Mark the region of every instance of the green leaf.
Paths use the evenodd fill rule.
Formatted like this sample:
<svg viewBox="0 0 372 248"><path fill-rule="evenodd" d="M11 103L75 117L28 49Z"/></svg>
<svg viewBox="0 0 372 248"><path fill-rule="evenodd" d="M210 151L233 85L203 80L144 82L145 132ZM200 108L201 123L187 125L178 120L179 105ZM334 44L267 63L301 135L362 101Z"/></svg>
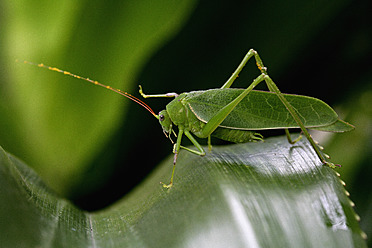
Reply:
<svg viewBox="0 0 372 248"><path fill-rule="evenodd" d="M340 180L333 170L322 165L307 141L301 141L294 145L289 145L285 137L269 138L264 142L212 147L213 151L202 158L187 152L180 153L176 171L175 183L172 189L164 190L158 182L168 180L171 172L172 156L165 160L152 175L132 192L114 205L102 211L90 213L79 210L69 202L59 197L48 189L34 172L18 159L2 150L0 154L0 243L5 247L366 247L354 212Z"/></svg>
<svg viewBox="0 0 372 248"><path fill-rule="evenodd" d="M0 134L1 143L21 156L58 192L66 195L70 187L78 181L97 152L101 150L116 130L120 128L120 124L125 115L125 107L133 103L105 90L95 88L64 75L46 71L39 68L14 63L16 59L55 66L73 73L92 78L106 84L131 92L137 91L137 77L145 63L161 46L177 33L192 12L195 1L189 0L173 2L167 1L82 1L69 1L63 3L46 1L33 2L23 1L19 3L4 3L4 21L1 26L5 47L3 53L6 54L7 74L4 90L0 96L1 113L0 126L8 129ZM14 142L14 140L23 140L23 142Z"/></svg>

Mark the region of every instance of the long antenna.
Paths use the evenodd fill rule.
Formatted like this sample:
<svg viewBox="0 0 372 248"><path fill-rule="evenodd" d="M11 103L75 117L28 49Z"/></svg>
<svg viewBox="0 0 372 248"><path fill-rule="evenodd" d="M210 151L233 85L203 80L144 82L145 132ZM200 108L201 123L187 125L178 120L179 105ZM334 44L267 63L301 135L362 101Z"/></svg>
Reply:
<svg viewBox="0 0 372 248"><path fill-rule="evenodd" d="M38 64L31 62L27 61L23 61L23 63L33 65L53 71L59 72L72 77L86 81L95 85L100 86L107 89L117 93L126 97L140 105L150 112L154 117L158 118L158 117L152 109L146 103L139 99L126 92L122 91L119 89L112 88L111 86L106 85L94 80L76 75L67 71L62 70L58 68L45 65L41 63L42 64Z"/></svg>

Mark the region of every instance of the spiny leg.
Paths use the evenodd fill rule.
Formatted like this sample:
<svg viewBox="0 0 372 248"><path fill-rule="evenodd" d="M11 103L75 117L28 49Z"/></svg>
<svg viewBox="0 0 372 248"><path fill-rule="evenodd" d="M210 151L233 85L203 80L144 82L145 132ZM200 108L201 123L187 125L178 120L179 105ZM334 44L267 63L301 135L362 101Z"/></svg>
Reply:
<svg viewBox="0 0 372 248"><path fill-rule="evenodd" d="M309 141L313 147L319 158L322 162L330 167L334 168L335 166L333 163L327 162L314 141L308 132L301 120L292 106L285 98L276 85L272 80L267 74L267 70L258 54L254 49L250 49L238 67L226 83L221 88L229 88L250 58L253 56L255 57L257 67L261 71L261 75L257 77L249 87L245 90L235 99L223 108L204 126L203 131L203 135L206 137L212 133L218 126L244 97L248 95L249 92L261 82L265 80L268 88L270 91L276 93L279 98L285 106L301 129L303 133ZM288 137L288 129L286 132ZM291 144L292 140L288 140ZM295 140L296 142L299 138Z"/></svg>
<svg viewBox="0 0 372 248"><path fill-rule="evenodd" d="M230 78L221 88L229 88L232 84L244 66L251 57L254 56L256 61L256 64L258 68L264 76L268 89L272 92L276 93L279 98L288 110L294 119L301 129L303 133L309 141L317 154L320 160L325 164L332 168L336 167L334 164L326 161L319 148L310 135L301 120L292 106L285 98L276 85L272 80L267 74L267 69L264 65L260 57L256 51L252 49L250 49L239 66ZM286 130L287 138L290 143L294 143L298 141L301 137L300 135L296 140L292 141L289 135L288 130Z"/></svg>
<svg viewBox="0 0 372 248"><path fill-rule="evenodd" d="M316 143L314 141L309 133L298 115L295 110L292 106L286 99L282 93L280 91L276 85L268 75L265 75L265 80L268 87L270 91L274 92L285 106L292 116L300 128L302 132L309 141L322 163L332 168L336 168L336 165L330 162L327 162Z"/></svg>
<svg viewBox="0 0 372 248"><path fill-rule="evenodd" d="M184 131L182 128L179 128L179 130L176 143L175 145L174 143L173 154L174 152L173 167L170 182L171 183L167 184L160 182L163 186L165 188L171 188L173 184L173 181L176 164L177 159L179 151L181 146L181 142Z"/></svg>
<svg viewBox="0 0 372 248"><path fill-rule="evenodd" d="M176 144L174 144L173 153L174 153L173 168L170 183L168 184L160 183L166 188L171 188L173 184L174 176L176 165L177 160L180 148L184 149L188 151L197 155L203 156L206 154L203 148L202 147L195 139L188 130L180 128L179 131ZM185 134L198 150L198 151L182 146L181 143L182 135Z"/></svg>
<svg viewBox="0 0 372 248"><path fill-rule="evenodd" d="M256 60L256 64L261 72L261 73L265 75L265 81L267 86L270 91L276 93L276 94L285 106L292 116L301 129L302 133L304 134L311 144L318 156L321 161L325 164L332 168L336 167L335 166L334 164L326 161L324 157L316 143L314 141L304 125L293 107L286 99L279 89L270 77L268 75L266 66L265 68L261 59L256 51L253 51ZM293 142L290 137L288 129L285 129L288 141L292 144L297 142L297 141L301 139L301 135L296 139Z"/></svg>

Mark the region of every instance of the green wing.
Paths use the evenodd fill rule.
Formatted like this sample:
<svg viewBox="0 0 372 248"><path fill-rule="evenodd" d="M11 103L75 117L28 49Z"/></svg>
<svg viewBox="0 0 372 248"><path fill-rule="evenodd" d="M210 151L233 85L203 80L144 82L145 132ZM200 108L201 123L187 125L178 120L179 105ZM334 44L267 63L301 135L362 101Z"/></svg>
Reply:
<svg viewBox="0 0 372 248"><path fill-rule="evenodd" d="M252 91L247 97L243 99L219 126L231 129L250 130L277 129L288 128L297 128L298 125L275 93L263 91ZM328 126L327 131L332 131L332 127L340 128L340 125L331 125L338 121L338 115L329 105L318 99L310 97L297 95L284 94L289 103L295 108L306 128L319 128ZM196 91L188 93L184 100L198 119L206 123L222 108L238 96L244 89L240 89L228 88L230 89L214 89L203 91ZM343 131L338 128L337 131Z"/></svg>

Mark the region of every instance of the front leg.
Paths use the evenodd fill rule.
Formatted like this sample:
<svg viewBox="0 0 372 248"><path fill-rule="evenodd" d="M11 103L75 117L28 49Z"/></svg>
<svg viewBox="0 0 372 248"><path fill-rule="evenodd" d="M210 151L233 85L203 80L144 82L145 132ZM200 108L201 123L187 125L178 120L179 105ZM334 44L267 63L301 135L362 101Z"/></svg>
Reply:
<svg viewBox="0 0 372 248"><path fill-rule="evenodd" d="M161 182L161 184L162 184L164 188L171 188L173 184L173 181L176 164L177 159L179 151L181 147L181 143L183 134L184 133L184 129L179 127L179 130L177 138L176 144L174 144L173 151L174 154L173 165L172 173L169 185Z"/></svg>
<svg viewBox="0 0 372 248"><path fill-rule="evenodd" d="M171 92L173 93L159 94L147 95L143 93L143 90L141 85L139 85L139 92L143 98L154 98L169 97L167 98L172 97L177 97L178 95L177 93Z"/></svg>

